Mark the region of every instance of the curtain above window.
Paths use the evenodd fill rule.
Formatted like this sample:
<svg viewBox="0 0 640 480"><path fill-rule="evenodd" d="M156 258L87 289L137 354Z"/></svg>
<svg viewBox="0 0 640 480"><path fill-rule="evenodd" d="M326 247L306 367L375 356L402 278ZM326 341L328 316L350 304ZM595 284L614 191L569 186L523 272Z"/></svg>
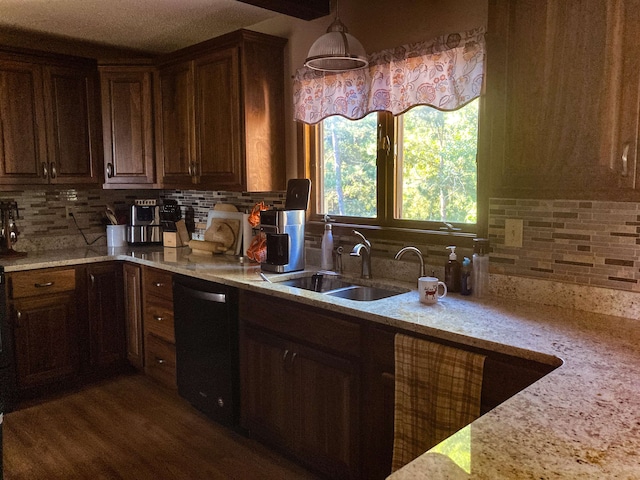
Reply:
<svg viewBox="0 0 640 480"><path fill-rule="evenodd" d="M363 69L338 73L320 72L304 67L298 70L294 82L294 119L309 124L314 124L332 115L340 115L353 120L360 119L375 111L386 111L398 115L417 105L428 105L444 111L456 110L479 96L483 85L485 52L484 27L469 31L441 36L429 41L410 44L369 55L369 66Z"/></svg>

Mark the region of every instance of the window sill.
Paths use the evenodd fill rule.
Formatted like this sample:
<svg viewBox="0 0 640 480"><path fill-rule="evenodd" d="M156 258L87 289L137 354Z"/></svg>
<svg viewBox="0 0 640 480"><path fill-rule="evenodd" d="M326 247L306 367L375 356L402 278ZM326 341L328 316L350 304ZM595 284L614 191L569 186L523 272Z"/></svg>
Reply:
<svg viewBox="0 0 640 480"><path fill-rule="evenodd" d="M345 236L353 236L352 230L357 230L364 234L369 240L382 240L398 242L407 245L411 244L418 245L454 245L464 248L473 248L473 239L477 237L475 233L428 230L393 227L387 227L357 224L331 222L332 228L334 235ZM312 235L322 236L324 229L324 222L315 221L311 221L306 223L306 232Z"/></svg>

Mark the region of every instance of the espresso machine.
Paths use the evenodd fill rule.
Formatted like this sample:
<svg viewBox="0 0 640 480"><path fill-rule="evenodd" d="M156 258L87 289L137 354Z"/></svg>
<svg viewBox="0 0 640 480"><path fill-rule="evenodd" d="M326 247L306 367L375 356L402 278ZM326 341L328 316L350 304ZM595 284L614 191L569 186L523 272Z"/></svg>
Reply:
<svg viewBox="0 0 640 480"><path fill-rule="evenodd" d="M13 245L17 242L19 231L14 219L19 219L19 212L17 202L13 201L2 201L0 204L0 257L15 257L26 256L26 252L20 252L13 249Z"/></svg>
<svg viewBox="0 0 640 480"><path fill-rule="evenodd" d="M266 259L261 265L261 270L279 273L286 273L305 269L305 232L306 212L310 191L310 179L291 179L288 183L286 200L284 209L265 210L260 213L260 229L266 236Z"/></svg>

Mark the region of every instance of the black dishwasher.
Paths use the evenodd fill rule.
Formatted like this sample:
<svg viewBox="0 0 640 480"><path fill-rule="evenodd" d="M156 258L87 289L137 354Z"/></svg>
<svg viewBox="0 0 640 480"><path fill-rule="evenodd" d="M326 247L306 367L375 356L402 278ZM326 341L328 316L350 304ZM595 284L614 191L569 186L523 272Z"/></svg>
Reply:
<svg viewBox="0 0 640 480"><path fill-rule="evenodd" d="M177 382L179 394L194 406L214 420L226 426L235 427L239 424L239 405L238 296L237 289L223 285L190 277L175 275L173 284Z"/></svg>

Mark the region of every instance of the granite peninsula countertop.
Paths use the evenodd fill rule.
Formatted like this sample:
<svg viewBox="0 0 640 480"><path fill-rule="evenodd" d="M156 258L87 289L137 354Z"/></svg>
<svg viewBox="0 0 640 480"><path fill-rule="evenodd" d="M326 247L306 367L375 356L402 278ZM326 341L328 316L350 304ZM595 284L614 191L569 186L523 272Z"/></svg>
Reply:
<svg viewBox="0 0 640 480"><path fill-rule="evenodd" d="M419 303L416 289L390 298L369 302L355 302L264 281L258 276L259 266L242 264L235 257L191 255L188 248L168 249L153 247L112 249L95 247L82 249L51 251L12 260L0 260L6 272L115 260L129 261L288 299L442 339L560 366L549 374L444 441L389 477L393 480L429 478L434 479L636 479L640 476L640 320L494 298L480 300L451 294L430 307ZM298 274L267 274L275 281ZM386 282L409 288L415 286L396 282Z"/></svg>

